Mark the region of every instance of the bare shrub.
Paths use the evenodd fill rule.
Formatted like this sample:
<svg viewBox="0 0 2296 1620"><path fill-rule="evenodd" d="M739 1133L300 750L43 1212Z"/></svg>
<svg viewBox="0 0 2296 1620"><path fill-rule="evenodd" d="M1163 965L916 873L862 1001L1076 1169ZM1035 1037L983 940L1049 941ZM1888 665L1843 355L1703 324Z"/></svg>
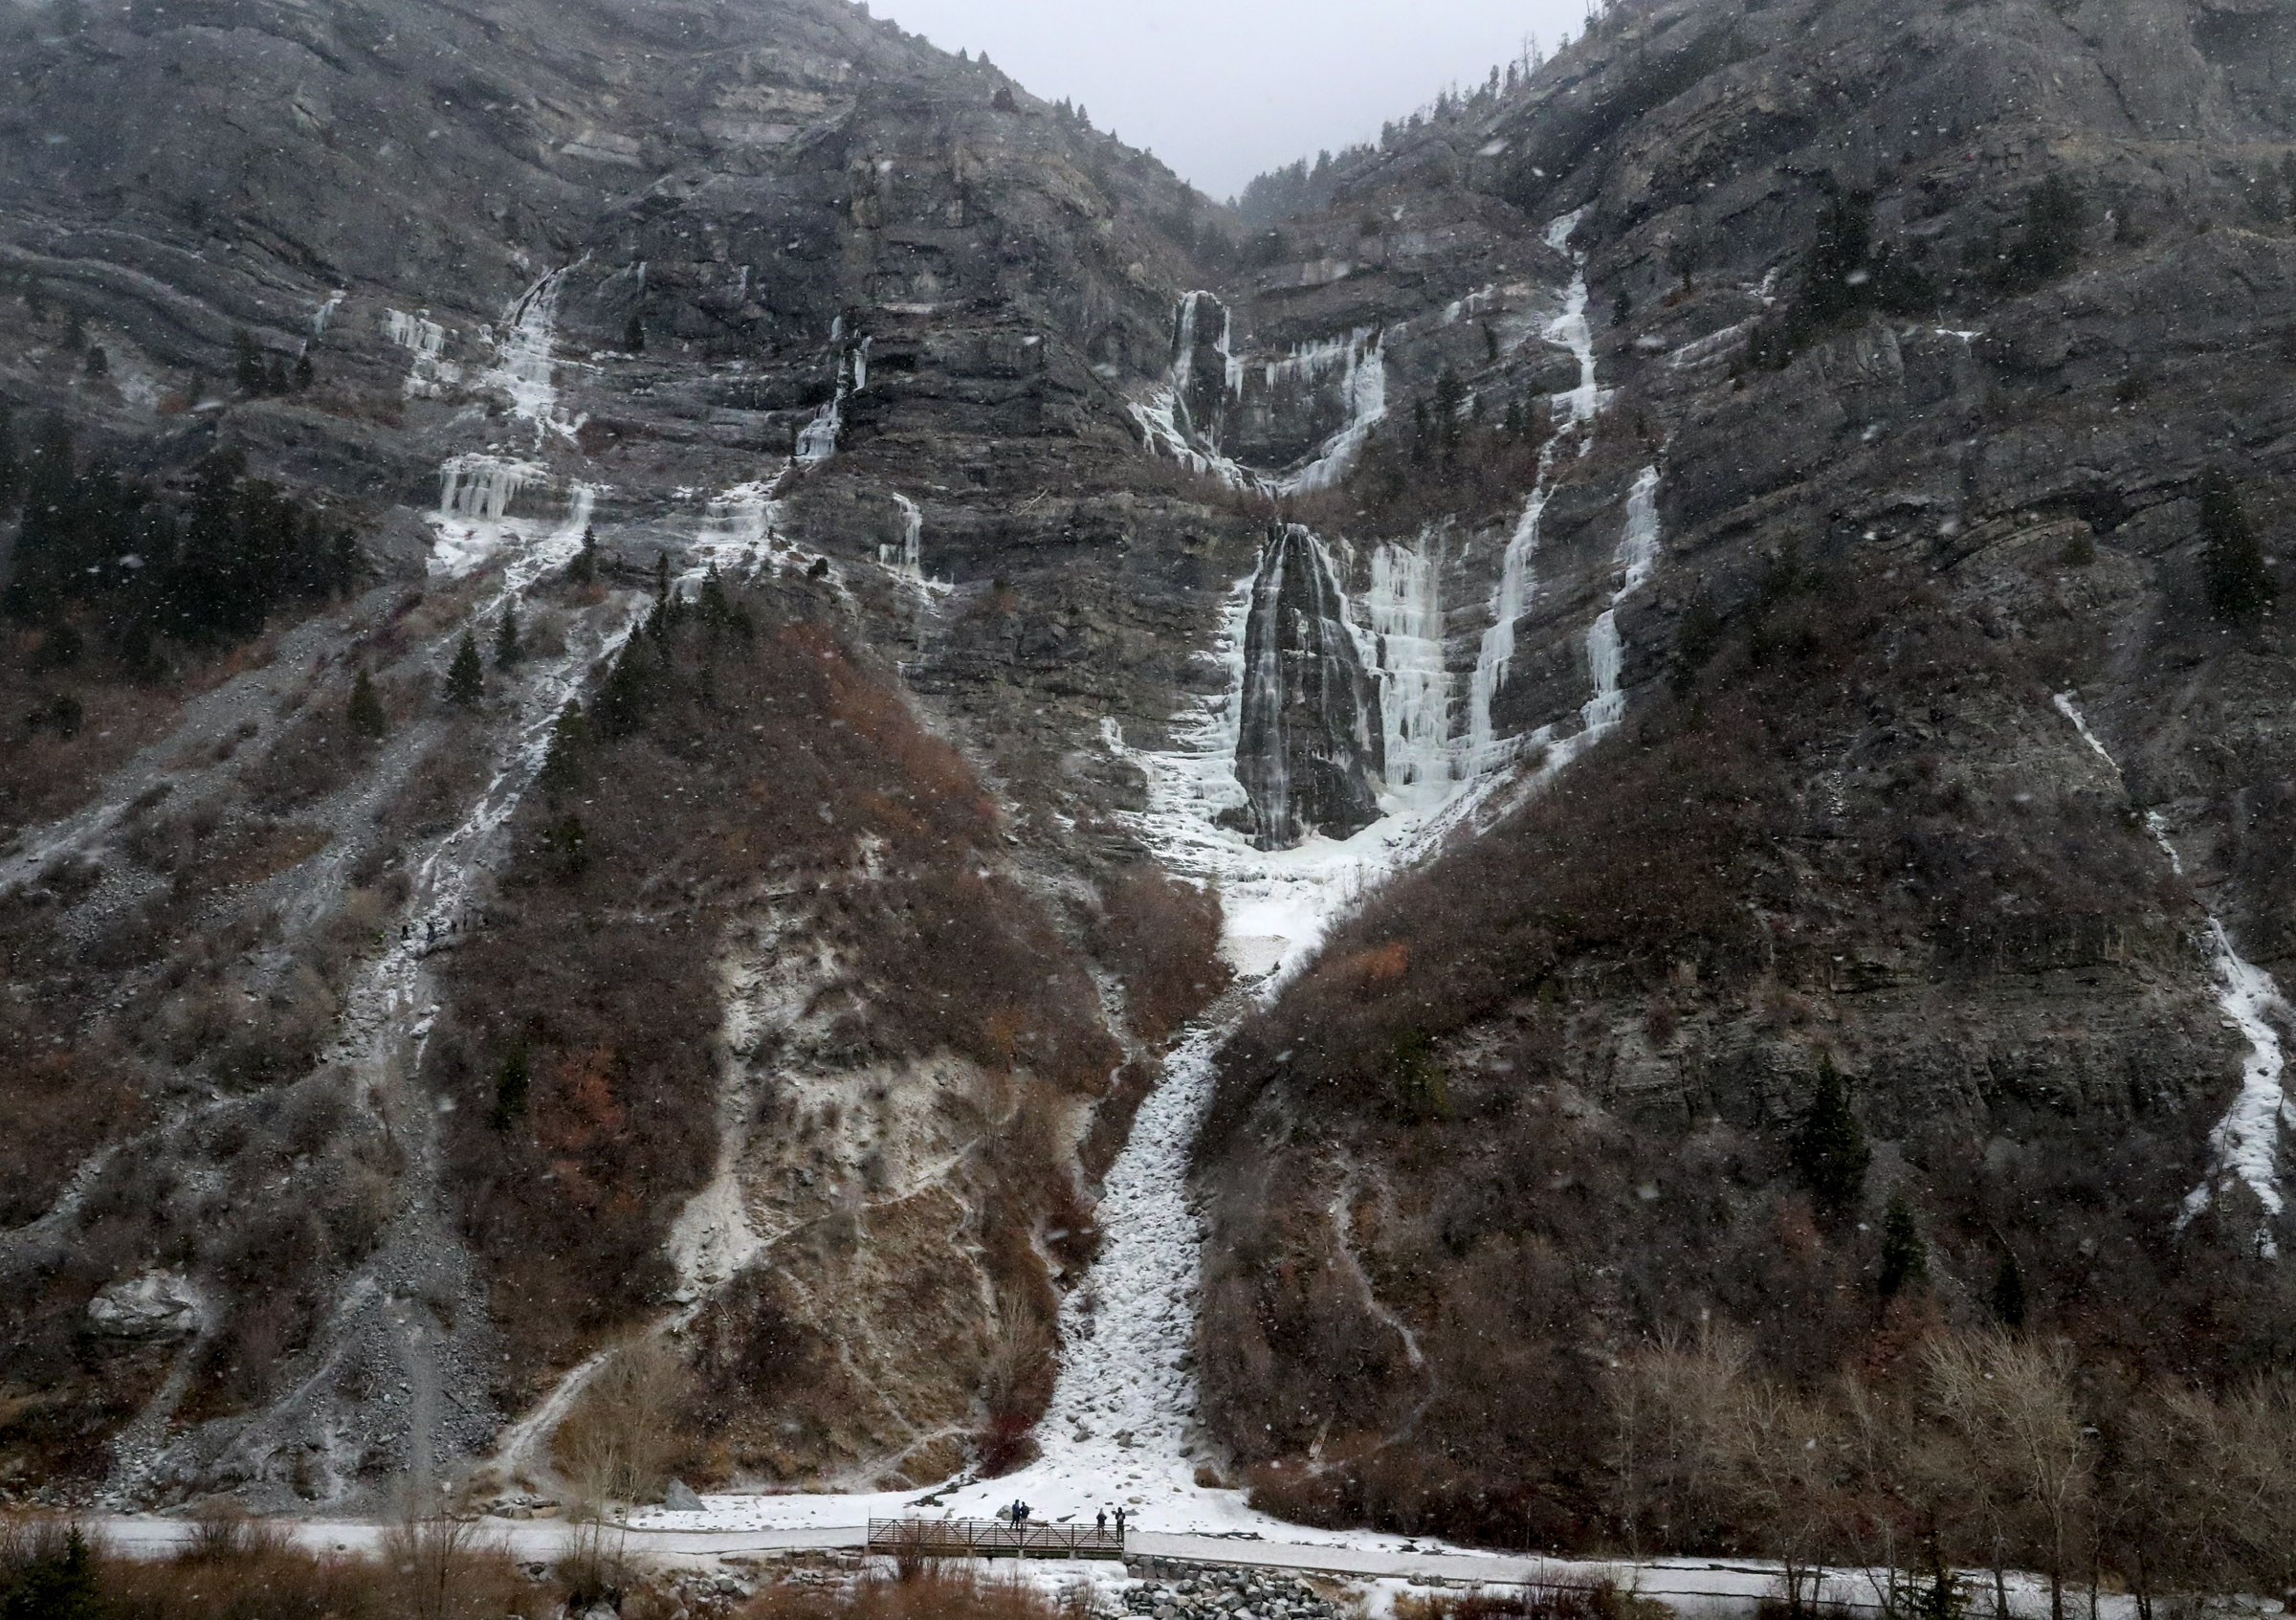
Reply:
<svg viewBox="0 0 2296 1620"><path fill-rule="evenodd" d="M624 1344L586 1384L553 1438L553 1449L563 1470L584 1500L597 1507L614 1501L634 1502L658 1500L679 1449L678 1421L689 1393L685 1371L675 1356L658 1341L647 1336Z"/></svg>
<svg viewBox="0 0 2296 1620"><path fill-rule="evenodd" d="M177 1557L185 1564L222 1564L276 1559L291 1545L285 1527L276 1521L254 1518L234 1502L206 1504L192 1515L192 1533Z"/></svg>
<svg viewBox="0 0 2296 1620"><path fill-rule="evenodd" d="M2089 1506L2095 1453L2076 1399L2072 1345L2061 1339L2027 1339L1995 1332L1933 1336L1922 1348L1927 1394L1941 1428L1961 1443L1957 1475L2009 1523L2023 1518L2021 1543L2041 1549L2050 1581L2052 1616L2063 1620L2064 1584L2077 1528Z"/></svg>
<svg viewBox="0 0 2296 1620"><path fill-rule="evenodd" d="M1153 866L1133 866L1116 873L1102 887L1102 911L1093 939L1100 955L1126 984L1126 1009L1135 1031L1146 1041L1159 1042L1225 989L1233 974L1219 954L1222 928L1221 906L1216 891L1177 880Z"/></svg>
<svg viewBox="0 0 2296 1620"><path fill-rule="evenodd" d="M1001 1579L918 1560L904 1577L863 1581L845 1587L808 1584L776 1583L765 1587L740 1613L741 1620L1073 1620L1061 1598L1017 1579Z"/></svg>
<svg viewBox="0 0 2296 1620"><path fill-rule="evenodd" d="M388 1572L392 1612L408 1620L490 1620L516 1607L527 1593L507 1550L476 1521L440 1513L401 1521L385 1532L381 1557Z"/></svg>

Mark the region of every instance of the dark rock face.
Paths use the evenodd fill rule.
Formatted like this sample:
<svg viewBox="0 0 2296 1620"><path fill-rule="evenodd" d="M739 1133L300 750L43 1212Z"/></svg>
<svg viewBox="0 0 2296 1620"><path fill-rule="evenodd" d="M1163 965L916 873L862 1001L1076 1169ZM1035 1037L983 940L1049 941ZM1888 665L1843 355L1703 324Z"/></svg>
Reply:
<svg viewBox="0 0 2296 1620"><path fill-rule="evenodd" d="M2213 616L2199 490L2221 468L2272 551L2295 476L2283 335L2296 321L2283 18L2249 5L1674 4L1624 5L1513 96L1476 97L1354 161L1329 209L1280 222L1291 258L1223 288L1247 374L1283 346L1369 327L1382 331L1389 422L1338 501L1303 507L1362 602L1381 544L1411 549L1430 569L1451 736L1476 690L1493 737L1542 740L1573 760L1530 810L1376 899L1233 1050L1200 1168L1215 1214L1200 1349L1212 1425L1307 1515L1598 1540L1615 1502L1589 1370L1702 1312L1741 1324L1767 1364L1805 1380L1886 1352L1874 1277L1887 1202L1904 1198L1930 1244L1922 1312L1980 1325L2004 1246L2092 1362L2227 1380L2291 1332L2285 1286L2287 1133L2262 1131L2277 1161L2249 1186L2210 1143L2241 1094L2247 1045L2220 1004L2209 920L2285 988L2296 975L2287 883L2261 850L2287 836L2296 737L2277 719L2296 658L2281 614ZM1583 253L1588 335L1601 390L1591 431L1546 462L1534 544L1514 548L1532 469L1478 502L1467 451L1446 466L1432 405L1446 368L1488 426L1512 399L1556 425L1578 378L1556 318L1571 270L1555 249ZM1786 1146L1824 1065L1841 1072L1876 1154L1853 1220L1805 1230ZM1624 508L1643 468L1658 469L1659 554L1644 587L1622 590ZM1592 668L1614 652L1629 700L1624 736L1574 755ZM2067 691L2116 764L2100 760L2051 699ZM1430 416L1416 456L1385 457L1418 405ZM1843 219L1863 218L1861 246L1828 271ZM1249 434L1230 426L1223 448L1265 469ZM1619 643L1599 649L1588 628L1607 608Z"/></svg>
<svg viewBox="0 0 2296 1620"><path fill-rule="evenodd" d="M1327 552L1306 528L1289 523L1271 531L1263 547L1247 618L1236 773L1251 801L1254 842L1262 849L1288 848L1312 831L1342 838L1379 818L1373 781L1384 768L1377 702L1363 668Z"/></svg>

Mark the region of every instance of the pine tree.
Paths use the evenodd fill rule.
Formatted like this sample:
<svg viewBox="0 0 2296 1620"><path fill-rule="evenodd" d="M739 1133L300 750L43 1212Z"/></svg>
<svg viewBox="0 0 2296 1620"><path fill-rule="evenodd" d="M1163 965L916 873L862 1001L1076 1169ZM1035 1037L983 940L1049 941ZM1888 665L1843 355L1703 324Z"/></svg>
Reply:
<svg viewBox="0 0 2296 1620"><path fill-rule="evenodd" d="M363 669L357 673L346 714L346 721L353 734L370 739L380 739L386 735L388 727L387 718L367 672Z"/></svg>
<svg viewBox="0 0 2296 1620"><path fill-rule="evenodd" d="M99 1620L106 1609L99 1589L93 1555L77 1524L70 1529L63 1549L33 1560L18 1571L5 1600L6 1620Z"/></svg>
<svg viewBox="0 0 2296 1620"><path fill-rule="evenodd" d="M609 737L624 735L635 730L642 722L651 686L651 672L644 649L647 637L643 631L629 639L600 691L591 712L599 734Z"/></svg>
<svg viewBox="0 0 2296 1620"><path fill-rule="evenodd" d="M633 310L627 320L623 339L624 352L634 354L644 352L646 345L646 335L641 314Z"/></svg>
<svg viewBox="0 0 2296 1620"><path fill-rule="evenodd" d="M315 381L315 367L307 345L298 355L295 365L293 384L296 392L306 392Z"/></svg>
<svg viewBox="0 0 2296 1620"><path fill-rule="evenodd" d="M496 1079L496 1092L490 1121L495 1130L502 1131L525 1113L531 1082L529 1056L525 1044L521 1041L511 1048L498 1069Z"/></svg>
<svg viewBox="0 0 2296 1620"><path fill-rule="evenodd" d="M85 352L84 367L86 375L92 378L108 376L109 367L108 353L100 344L90 344Z"/></svg>
<svg viewBox="0 0 2296 1620"><path fill-rule="evenodd" d="M2027 1314L2026 1293L2020 1267L2013 1252L2005 1250L1991 1293L1990 1302L1996 1319L2005 1327L2013 1331L2021 1329L2025 1324Z"/></svg>
<svg viewBox="0 0 2296 1620"><path fill-rule="evenodd" d="M569 792L580 783L582 752L587 738L586 721L579 702L569 700L554 722L550 745L540 773L540 784L546 796L554 798Z"/></svg>
<svg viewBox="0 0 2296 1620"><path fill-rule="evenodd" d="M2233 621L2254 618L2270 605L2277 591L2267 570L2257 532L2228 475L2219 467L2210 467L2202 476L2199 494L2204 582L2210 611L2217 618Z"/></svg>
<svg viewBox="0 0 2296 1620"><path fill-rule="evenodd" d="M657 554L654 575L653 594L657 605L667 602L670 592L670 575L667 555L665 551Z"/></svg>
<svg viewBox="0 0 2296 1620"><path fill-rule="evenodd" d="M252 333L244 328L236 328L232 335L235 381L242 391L252 396L261 394L265 389L267 379L262 354Z"/></svg>
<svg viewBox="0 0 2296 1620"><path fill-rule="evenodd" d="M506 673L514 669L523 656L515 604L506 604L498 622L493 651L497 670Z"/></svg>
<svg viewBox="0 0 2296 1620"><path fill-rule="evenodd" d="M455 706L468 708L476 704L483 693L483 664L474 635L466 629L447 674L444 691L447 700Z"/></svg>
<svg viewBox="0 0 2296 1620"><path fill-rule="evenodd" d="M544 845L556 861L562 877L568 880L578 877L587 867L586 829L577 814L570 811L549 823L544 832Z"/></svg>
<svg viewBox="0 0 2296 1620"><path fill-rule="evenodd" d="M1891 1197L1885 1221L1878 1279L1881 1296L1888 1299L1927 1277L1927 1249L1912 1210L1901 1193Z"/></svg>
<svg viewBox="0 0 2296 1620"><path fill-rule="evenodd" d="M585 525L580 549L568 568L569 577L573 583L585 586L595 582L597 566L597 547L593 526Z"/></svg>
<svg viewBox="0 0 2296 1620"><path fill-rule="evenodd" d="M1815 1097L1796 1139L1792 1155L1795 1171L1821 1213L1837 1218L1853 1209L1861 1195L1872 1153L1849 1105L1846 1088L1829 1054L1821 1057Z"/></svg>
<svg viewBox="0 0 2296 1620"><path fill-rule="evenodd" d="M0 512L11 511L23 487L25 469L17 452L13 434L11 413L5 406L0 406Z"/></svg>

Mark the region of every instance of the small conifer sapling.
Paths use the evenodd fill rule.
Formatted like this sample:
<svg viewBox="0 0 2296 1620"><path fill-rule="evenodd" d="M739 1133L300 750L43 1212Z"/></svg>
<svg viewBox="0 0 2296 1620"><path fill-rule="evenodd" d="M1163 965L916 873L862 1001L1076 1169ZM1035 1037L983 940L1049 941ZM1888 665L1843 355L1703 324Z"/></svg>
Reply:
<svg viewBox="0 0 2296 1620"><path fill-rule="evenodd" d="M507 673L515 669L523 655L515 604L506 604L497 625L493 651L497 670Z"/></svg>
<svg viewBox="0 0 2296 1620"><path fill-rule="evenodd" d="M483 693L483 665L474 635L466 629L448 672L445 686L445 696L450 703L466 708L475 705Z"/></svg>
<svg viewBox="0 0 2296 1620"><path fill-rule="evenodd" d="M346 716L347 723L354 734L370 739L380 739L388 733L387 718L368 674L364 668L356 676Z"/></svg>

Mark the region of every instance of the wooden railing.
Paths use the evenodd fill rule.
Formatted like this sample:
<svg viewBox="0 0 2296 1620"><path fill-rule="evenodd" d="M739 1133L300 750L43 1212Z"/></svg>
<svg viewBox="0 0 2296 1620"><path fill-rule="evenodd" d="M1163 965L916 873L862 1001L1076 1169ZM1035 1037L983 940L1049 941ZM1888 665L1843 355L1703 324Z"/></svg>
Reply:
<svg viewBox="0 0 2296 1620"><path fill-rule="evenodd" d="M870 1552L897 1557L1119 1559L1123 1556L1123 1537L1114 1529L1102 1530L1090 1523L1060 1524L1030 1520L1017 1525L999 1520L872 1519L867 1526Z"/></svg>

